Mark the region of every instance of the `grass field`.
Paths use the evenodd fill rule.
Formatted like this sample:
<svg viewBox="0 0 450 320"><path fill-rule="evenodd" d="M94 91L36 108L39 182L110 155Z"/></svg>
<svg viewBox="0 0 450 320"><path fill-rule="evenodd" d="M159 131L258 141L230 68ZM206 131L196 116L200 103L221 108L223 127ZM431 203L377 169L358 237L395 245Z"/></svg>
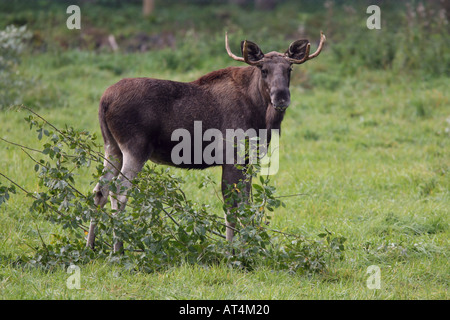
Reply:
<svg viewBox="0 0 450 320"><path fill-rule="evenodd" d="M338 67L330 46L334 43L332 39L319 58L294 68L291 84L291 105L285 115L280 142L280 170L271 180L279 195L302 194L284 198L285 206L274 211L271 227L301 234L314 239L326 228L347 238L344 260L331 262L326 272L307 277L264 268L248 272L221 265L205 267L186 265L155 273L131 272L122 267L101 260L80 266L81 290L68 289L66 282L70 275L63 269L47 270L16 267L15 257L34 254L30 247L40 244L38 231L46 242L59 227L30 214L28 210L31 200L19 192L0 208L0 298L5 299L445 299L449 299L450 269L449 256L450 168L450 101L448 69L441 74L430 74L421 70L405 70L398 72L390 68L359 67L347 73ZM188 82L212 70L239 64L227 58L220 32L217 39L207 39L219 47L210 50L201 63L183 69L171 68L171 56L176 63L181 57L168 55L167 49L135 53L111 53L106 51L72 50L25 54L18 69L25 78L35 77L36 85L27 90L22 102L58 126L68 125L100 134L97 117L98 102L103 90L123 77L147 76ZM0 171L28 190L39 190L33 162L17 147L0 141ZM26 146L40 148L40 142L23 119L28 113L12 108L3 108L0 119L0 137ZM198 189L199 183L208 175L219 182L220 170L216 168L203 171L172 170L186 181L184 190L193 201L210 203L215 212L221 212L221 203L212 189ZM367 267L377 265L381 271L381 289L367 288ZM88 194L93 187L90 180L90 171L80 177L80 189Z"/></svg>

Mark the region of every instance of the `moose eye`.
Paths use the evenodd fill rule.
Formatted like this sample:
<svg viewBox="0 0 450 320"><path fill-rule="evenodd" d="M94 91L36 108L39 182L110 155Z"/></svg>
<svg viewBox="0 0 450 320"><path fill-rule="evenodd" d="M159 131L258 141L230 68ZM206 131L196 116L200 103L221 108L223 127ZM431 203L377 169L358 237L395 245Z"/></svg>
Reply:
<svg viewBox="0 0 450 320"><path fill-rule="evenodd" d="M261 69L262 76L265 77L268 75L268 70L266 69Z"/></svg>

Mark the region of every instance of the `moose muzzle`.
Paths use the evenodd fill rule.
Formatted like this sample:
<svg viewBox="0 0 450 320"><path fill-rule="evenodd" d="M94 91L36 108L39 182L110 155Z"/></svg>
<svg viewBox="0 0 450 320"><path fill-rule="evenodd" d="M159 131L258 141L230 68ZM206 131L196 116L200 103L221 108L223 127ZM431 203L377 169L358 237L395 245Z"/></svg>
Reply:
<svg viewBox="0 0 450 320"><path fill-rule="evenodd" d="M273 106L277 111L281 112L285 111L288 107L290 103L290 94L289 90L277 90L272 93L271 91L270 97Z"/></svg>

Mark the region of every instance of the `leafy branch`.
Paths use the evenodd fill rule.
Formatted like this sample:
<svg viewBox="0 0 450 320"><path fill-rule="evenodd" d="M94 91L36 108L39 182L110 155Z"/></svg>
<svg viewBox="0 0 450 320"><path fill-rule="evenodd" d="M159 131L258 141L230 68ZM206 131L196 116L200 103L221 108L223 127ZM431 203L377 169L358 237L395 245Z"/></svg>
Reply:
<svg viewBox="0 0 450 320"><path fill-rule="evenodd" d="M20 148L34 164L41 192L30 192L2 173L0 175L11 183L10 187L0 186L0 204L7 202L10 193L15 193L17 188L33 199L29 210L36 216L62 226L68 232L52 234L51 243L46 243L39 230L38 234L42 246L35 249L35 255L27 260L29 264L47 267L80 263L102 258L121 263L128 268L146 271L160 270L182 263L208 264L221 262L251 270L261 265L302 273L325 272L328 262L335 258L342 258L345 238L329 233L319 235L319 240L308 239L300 235L269 228L270 214L277 208L285 205L276 194L276 189L270 183L269 177L258 176L259 170L257 165L249 165L246 179L259 181L252 184L250 200L230 209L225 202L223 207L238 218L239 223L235 228L235 239L230 243L225 240L224 234L225 228L224 218L211 212L208 206L191 202L182 189L183 181L173 175L169 168L146 165L137 177L131 181L133 187L128 190L120 190L116 180L108 182L110 190L116 193L126 191L128 198L127 209L119 214L107 206L101 208L95 205L92 192L87 194L80 189L75 179L95 163L97 168L92 174L93 181L97 181L103 172L104 155L97 151L96 137L87 131L70 128L60 129L29 108L21 107L31 113L25 119L31 130L35 129L38 140L43 141L42 151L3 139L2 141ZM96 250L85 247L84 236L87 232L86 222L96 221ZM231 201L238 200L245 185L243 181L228 189ZM113 234L126 244L123 254L119 255L112 252ZM208 177L199 187L203 187L214 184Z"/></svg>

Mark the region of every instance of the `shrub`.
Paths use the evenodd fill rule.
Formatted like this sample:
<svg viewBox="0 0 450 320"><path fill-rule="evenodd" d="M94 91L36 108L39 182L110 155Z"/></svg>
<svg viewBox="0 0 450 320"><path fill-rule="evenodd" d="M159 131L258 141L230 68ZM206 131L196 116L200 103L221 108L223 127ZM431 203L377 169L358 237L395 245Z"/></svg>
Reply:
<svg viewBox="0 0 450 320"><path fill-rule="evenodd" d="M181 189L183 181L172 174L169 168L146 165L134 182L128 193L129 200L125 211L118 214L107 207L101 208L94 205L93 194L83 194L77 187L76 176L94 163L98 165L93 177L97 182L104 168L100 164L104 155L95 151L98 147L95 141L96 137L83 130L78 131L72 128L58 129L30 109L31 114L26 120L32 128L37 128L38 139L46 140L40 153L44 158L38 159L29 154L39 178L39 192L29 192L16 185L34 199L29 209L33 215L62 226L63 232L53 234L50 243L46 243L41 236L41 247L35 248L35 256L21 259L27 264L48 268L78 264L101 258L120 263L131 269L145 271L163 270L182 263L203 264L224 263L249 270L262 265L278 269L301 273L324 272L332 259L342 258L344 238L329 232L319 235L320 240L311 240L299 235L269 229L266 224L270 219L269 213L283 204L276 196L276 189L270 185L269 177L257 176L259 169L256 165L247 167L247 179L252 178L260 183L253 183L252 194L249 201L231 210L226 202L223 207L236 216L238 226L234 240L230 243L224 239L225 223L224 218L211 213L207 205L192 203ZM86 247L84 237L92 218L96 223L96 246L94 251ZM114 236L125 243L124 253L112 253L111 244L115 241ZM5 201L14 190L13 186L0 188L0 200ZM242 182L229 188L231 198L238 197L243 187ZM111 190L118 192L115 181L110 181ZM212 181L205 181L200 187L208 186Z"/></svg>

